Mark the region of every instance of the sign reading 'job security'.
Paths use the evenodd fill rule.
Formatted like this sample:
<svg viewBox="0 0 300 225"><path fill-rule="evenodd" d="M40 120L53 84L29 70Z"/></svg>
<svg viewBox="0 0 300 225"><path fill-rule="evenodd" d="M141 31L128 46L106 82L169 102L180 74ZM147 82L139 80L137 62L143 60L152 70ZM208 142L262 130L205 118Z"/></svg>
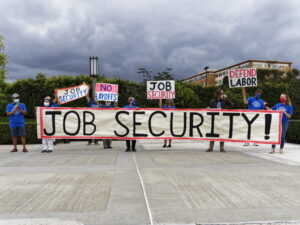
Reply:
<svg viewBox="0 0 300 225"><path fill-rule="evenodd" d="M175 81L173 80L167 80L165 81L147 81L147 99L171 99L175 98Z"/></svg>
<svg viewBox="0 0 300 225"><path fill-rule="evenodd" d="M71 87L59 89L55 89L56 95L60 104L64 104L86 96L89 92L89 88L86 84L82 84L82 85Z"/></svg>
<svg viewBox="0 0 300 225"><path fill-rule="evenodd" d="M100 83L96 83L95 90L95 97L97 101L110 101L117 102L118 100L118 85L116 84Z"/></svg>

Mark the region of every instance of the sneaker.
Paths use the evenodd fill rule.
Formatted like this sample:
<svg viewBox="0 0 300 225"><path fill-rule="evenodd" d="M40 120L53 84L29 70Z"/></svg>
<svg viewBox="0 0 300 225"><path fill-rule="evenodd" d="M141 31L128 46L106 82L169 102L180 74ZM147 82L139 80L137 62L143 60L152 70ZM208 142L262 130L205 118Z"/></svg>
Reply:
<svg viewBox="0 0 300 225"><path fill-rule="evenodd" d="M165 145L164 143L163 148L166 148L166 144Z"/></svg>
<svg viewBox="0 0 300 225"><path fill-rule="evenodd" d="M283 154L283 148L282 150L281 148L279 153L282 154Z"/></svg>
<svg viewBox="0 0 300 225"><path fill-rule="evenodd" d="M13 150L10 151L12 152L17 152L18 150L17 149L13 149Z"/></svg>
<svg viewBox="0 0 300 225"><path fill-rule="evenodd" d="M253 146L259 146L259 144L255 143L254 142Z"/></svg>
<svg viewBox="0 0 300 225"><path fill-rule="evenodd" d="M271 152L268 153L270 154L275 154L275 151L271 151Z"/></svg>
<svg viewBox="0 0 300 225"><path fill-rule="evenodd" d="M131 149L133 150L131 151L136 152L136 149L134 148Z"/></svg>
<svg viewBox="0 0 300 225"><path fill-rule="evenodd" d="M46 150L42 150L41 153L46 153L48 151Z"/></svg>
<svg viewBox="0 0 300 225"><path fill-rule="evenodd" d="M130 150L128 147L125 151L125 152L129 152Z"/></svg>
<svg viewBox="0 0 300 225"><path fill-rule="evenodd" d="M170 144L166 147L170 148L171 146L171 144Z"/></svg>
<svg viewBox="0 0 300 225"><path fill-rule="evenodd" d="M244 146L249 146L249 143L244 143Z"/></svg>
<svg viewBox="0 0 300 225"><path fill-rule="evenodd" d="M214 150L212 149L208 148L210 149L208 149L204 152L212 152Z"/></svg>
<svg viewBox="0 0 300 225"><path fill-rule="evenodd" d="M53 151L52 150L48 150L47 153L52 153Z"/></svg>
<svg viewBox="0 0 300 225"><path fill-rule="evenodd" d="M220 149L220 152L225 153L227 152L223 149Z"/></svg>
<svg viewBox="0 0 300 225"><path fill-rule="evenodd" d="M24 153L28 152L28 151L25 147L23 150Z"/></svg>
<svg viewBox="0 0 300 225"><path fill-rule="evenodd" d="M107 148L112 149L112 147L110 146Z"/></svg>

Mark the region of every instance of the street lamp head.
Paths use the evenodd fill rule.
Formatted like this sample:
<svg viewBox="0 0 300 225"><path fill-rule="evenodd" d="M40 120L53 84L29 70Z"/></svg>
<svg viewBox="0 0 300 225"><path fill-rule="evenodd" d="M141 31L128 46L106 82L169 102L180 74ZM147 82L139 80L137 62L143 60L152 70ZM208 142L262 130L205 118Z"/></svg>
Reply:
<svg viewBox="0 0 300 225"><path fill-rule="evenodd" d="M98 57L93 57L95 56L89 58L89 62L90 76L94 77L98 75L99 73L99 66Z"/></svg>
<svg viewBox="0 0 300 225"><path fill-rule="evenodd" d="M209 69L209 66L207 66L203 68L205 69L203 70L207 70L206 71Z"/></svg>

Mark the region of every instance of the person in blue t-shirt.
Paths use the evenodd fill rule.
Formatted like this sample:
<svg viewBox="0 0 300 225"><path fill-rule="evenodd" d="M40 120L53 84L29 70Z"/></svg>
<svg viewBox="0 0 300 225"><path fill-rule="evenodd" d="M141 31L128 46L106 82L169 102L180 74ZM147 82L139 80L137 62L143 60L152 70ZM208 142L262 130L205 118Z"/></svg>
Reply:
<svg viewBox="0 0 300 225"><path fill-rule="evenodd" d="M43 138L42 141L42 153L49 153L53 152L54 148L54 143L55 139L47 138ZM58 107L61 105L57 104L58 101L56 96L55 94L55 98L52 103L51 101L51 97L50 96L46 96L44 99L43 104L44 107Z"/></svg>
<svg viewBox="0 0 300 225"><path fill-rule="evenodd" d="M267 104L263 99L262 101L261 97L263 93L260 89L256 90L255 95L256 96L250 97L246 99L246 90L243 86L242 90L243 100L244 104L247 104L249 110L261 110L265 109L265 105ZM249 146L249 143L244 143L244 146ZM258 144L256 143L252 144L255 146L258 146Z"/></svg>
<svg viewBox="0 0 300 225"><path fill-rule="evenodd" d="M280 103L278 103L272 107L272 110L276 110L281 111L283 112L282 121L282 132L281 137L280 152L282 155L285 142L287 130L288 128L288 122L291 117L292 117L293 113L293 107L290 99L288 95L283 93L283 94L280 95ZM270 154L274 154L275 152L275 145L272 145L272 150L270 153Z"/></svg>
<svg viewBox="0 0 300 225"><path fill-rule="evenodd" d="M26 142L25 121L24 116L26 115L27 111L26 106L24 103L20 103L20 96L16 93L12 95L12 98L13 102L8 104L6 108L6 113L9 118L10 122L10 130L12 138L13 144L13 150L10 152L17 152L17 137L20 136L23 147L23 152L28 152L27 148L26 147Z"/></svg>
<svg viewBox="0 0 300 225"><path fill-rule="evenodd" d="M173 103L172 99L167 99L166 103L164 106L162 103L162 99L160 99L159 102L159 107L165 109L174 109L176 108ZM169 147L169 149L172 145L171 146L172 142L172 139L169 139L169 141L166 139L165 138L163 148ZM168 145L167 147L167 140L169 144Z"/></svg>
<svg viewBox="0 0 300 225"><path fill-rule="evenodd" d="M136 147L135 149L136 144L136 140L126 140L126 152L130 151L131 149L134 152L136 152ZM135 98L133 97L129 97L128 100L128 105L124 106L124 108L138 108L138 106L136 104Z"/></svg>

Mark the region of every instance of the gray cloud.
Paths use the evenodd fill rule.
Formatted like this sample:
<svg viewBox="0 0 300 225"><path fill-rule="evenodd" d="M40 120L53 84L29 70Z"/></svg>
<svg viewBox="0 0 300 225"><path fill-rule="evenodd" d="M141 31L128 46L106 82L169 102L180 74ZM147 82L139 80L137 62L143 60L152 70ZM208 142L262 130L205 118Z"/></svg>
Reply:
<svg viewBox="0 0 300 225"><path fill-rule="evenodd" d="M101 0L97 1L63 0L42 1L34 0L0 0L2 18L0 22L0 33L4 35L6 47L5 51L9 56L8 73L7 77L9 81L26 77L33 77L39 72L51 75L88 73L88 56L99 56L101 60L100 71L108 77L120 76L125 79L139 80L136 70L142 66L157 72L170 67L177 78L182 78L200 71L207 65L211 68L219 68L248 59L264 59L290 61L294 62L294 67L299 68L300 33L298 26L300 19L299 12L300 2L296 0L281 1L277 0L251 0L247 1L233 0L224 1L220 0L203 1L195 0L133 0L129 1L119 0Z"/></svg>

